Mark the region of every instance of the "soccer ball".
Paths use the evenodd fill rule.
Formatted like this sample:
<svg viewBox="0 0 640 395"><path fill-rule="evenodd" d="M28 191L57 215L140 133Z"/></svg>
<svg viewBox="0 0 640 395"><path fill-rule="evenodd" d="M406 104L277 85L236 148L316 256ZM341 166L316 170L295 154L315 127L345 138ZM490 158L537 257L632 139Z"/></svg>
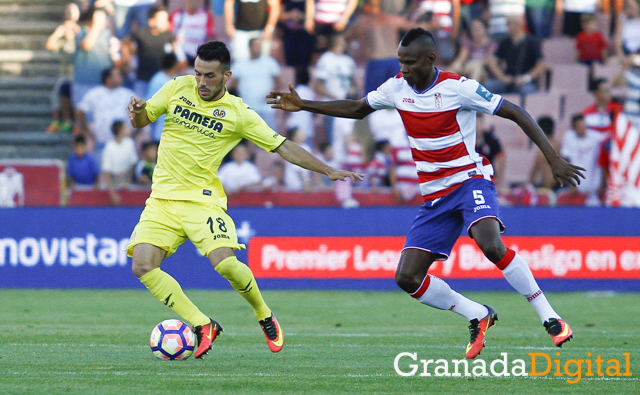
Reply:
<svg viewBox="0 0 640 395"><path fill-rule="evenodd" d="M173 360L184 360L190 357L194 350L195 342L195 336L193 330L185 323L179 320L174 319L170 319L161 322L152 330L150 338L150 346L153 353L158 359Z"/></svg>

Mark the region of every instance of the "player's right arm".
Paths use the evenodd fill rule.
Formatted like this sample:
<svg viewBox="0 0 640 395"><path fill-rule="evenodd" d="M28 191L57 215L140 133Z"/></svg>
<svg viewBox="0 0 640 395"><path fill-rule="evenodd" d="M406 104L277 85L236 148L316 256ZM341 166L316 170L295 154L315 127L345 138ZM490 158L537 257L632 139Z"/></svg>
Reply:
<svg viewBox="0 0 640 395"><path fill-rule="evenodd" d="M128 105L127 109L127 113L129 114L131 125L135 128L142 128L146 126L151 123L147 113L146 107L147 103L143 98L137 98L132 96Z"/></svg>
<svg viewBox="0 0 640 395"><path fill-rule="evenodd" d="M270 107L293 112L302 110L331 116L356 119L362 119L375 110L370 106L364 98L359 100L343 100L321 101L302 100L290 83L289 86L289 92L272 91L267 97L267 103L273 105Z"/></svg>

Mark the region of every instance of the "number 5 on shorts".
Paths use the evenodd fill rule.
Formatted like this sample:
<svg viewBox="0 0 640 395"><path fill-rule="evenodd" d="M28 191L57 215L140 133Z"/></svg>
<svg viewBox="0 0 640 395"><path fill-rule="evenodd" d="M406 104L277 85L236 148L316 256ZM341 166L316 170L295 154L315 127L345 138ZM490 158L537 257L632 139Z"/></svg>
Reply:
<svg viewBox="0 0 640 395"><path fill-rule="evenodd" d="M480 205L485 203L485 200L482 193L482 190L473 190L473 195L475 204Z"/></svg>

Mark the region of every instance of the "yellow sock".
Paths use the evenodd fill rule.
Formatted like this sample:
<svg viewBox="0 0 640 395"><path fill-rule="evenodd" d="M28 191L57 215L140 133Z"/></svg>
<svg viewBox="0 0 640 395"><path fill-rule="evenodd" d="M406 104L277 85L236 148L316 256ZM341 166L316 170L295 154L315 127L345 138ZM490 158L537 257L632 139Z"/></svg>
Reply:
<svg viewBox="0 0 640 395"><path fill-rule="evenodd" d="M258 320L263 320L271 316L271 311L264 301L259 290L258 286L252 273L248 266L241 262L235 257L228 257L218 264L215 268L219 274L226 278L235 290L247 300L254 310L254 314Z"/></svg>
<svg viewBox="0 0 640 395"><path fill-rule="evenodd" d="M180 285L172 276L158 268L156 268L142 276L140 280L149 290L154 296L194 326L206 325L210 322L210 318L203 314L188 298L184 293Z"/></svg>

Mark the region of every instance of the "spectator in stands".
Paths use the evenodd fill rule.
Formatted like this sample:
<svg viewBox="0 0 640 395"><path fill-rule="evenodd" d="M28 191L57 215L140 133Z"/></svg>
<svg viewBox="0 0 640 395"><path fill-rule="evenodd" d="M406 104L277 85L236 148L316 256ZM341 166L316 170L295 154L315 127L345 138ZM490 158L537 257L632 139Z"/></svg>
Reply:
<svg viewBox="0 0 640 395"><path fill-rule="evenodd" d="M631 54L623 58L622 66L620 70L614 78L614 85L619 86L626 85L627 88L626 97L623 107L624 111L629 119L636 127L640 126L640 50L639 52Z"/></svg>
<svg viewBox="0 0 640 395"><path fill-rule="evenodd" d="M581 15L586 14L596 14L598 7L599 0L556 0L556 7L558 12L564 12L563 34L572 37L576 37L582 30L581 19Z"/></svg>
<svg viewBox="0 0 640 395"><path fill-rule="evenodd" d="M513 93L528 94L533 93L537 90L536 79L544 73L547 67L542 55L541 47L538 39L526 33L522 17L509 17L507 19L509 31L508 36L500 42L494 55L488 58L487 65L493 77L486 81L486 86L489 91L497 93Z"/></svg>
<svg viewBox="0 0 640 395"><path fill-rule="evenodd" d="M311 34L316 35L316 49L321 52L329 48L329 37L344 31L357 7L358 0L306 0L305 15L305 29Z"/></svg>
<svg viewBox="0 0 640 395"><path fill-rule="evenodd" d="M461 0L460 13L460 22L461 30L468 36L466 37L471 37L471 22L475 19L481 18L485 12L486 2L483 0Z"/></svg>
<svg viewBox="0 0 640 395"><path fill-rule="evenodd" d="M231 152L231 156L232 160L222 165L218 172L218 177L226 193L229 194L249 189L261 189L262 177L258 169L249 159L249 152L247 146L241 143L236 146Z"/></svg>
<svg viewBox="0 0 640 395"><path fill-rule="evenodd" d="M157 92L168 82L175 77L178 72L180 66L174 53L169 53L164 55L161 61L161 70L154 74L149 83L148 89L145 97L149 99ZM151 129L150 135L153 141L158 142L160 141L161 136L164 125L166 114L162 114L157 120L150 125Z"/></svg>
<svg viewBox="0 0 640 395"><path fill-rule="evenodd" d="M134 90L138 97L145 97L147 93L149 82L154 75L161 69L161 60L164 55L168 53L175 53L184 60L184 55L178 47L173 34L168 31L169 27L168 13L165 7L159 6L154 6L149 9L148 16L148 26L139 28L135 32L130 38L128 36L123 42L123 51L126 58L130 58L137 54L137 61L136 80L134 86Z"/></svg>
<svg viewBox="0 0 640 395"><path fill-rule="evenodd" d="M495 41L501 41L507 34L509 30L507 18L512 17L524 20L526 16L526 0L488 0L489 18L489 33Z"/></svg>
<svg viewBox="0 0 640 395"><path fill-rule="evenodd" d="M493 127L489 128L485 126L483 113L478 113L476 129L477 133L476 142L476 151L483 156L488 159L492 166L494 171L493 181L500 192L501 183L504 176L505 166L505 160L503 150L499 140L495 134Z"/></svg>
<svg viewBox="0 0 640 395"><path fill-rule="evenodd" d="M107 16L104 10L95 9L92 5L85 13L81 15L79 21L81 25L81 29L79 33L76 37L76 50L74 60L74 73L71 96L73 106L76 107L82 100L85 94L93 88L100 86L101 82L101 74L105 69L109 68L113 65L112 54L112 46L119 44L108 28Z"/></svg>
<svg viewBox="0 0 640 395"><path fill-rule="evenodd" d="M262 184L265 189L276 190L280 190L284 189L285 185L285 175L284 164L282 160L277 160L272 163L270 170L270 174L264 178ZM319 177L319 173L312 173L317 174Z"/></svg>
<svg viewBox="0 0 640 395"><path fill-rule="evenodd" d="M287 190L293 190L297 191L302 190L309 191L311 190L310 171L287 162L284 165L284 185ZM303 148L310 152L311 148L305 143L307 139L304 133L299 129L289 129L286 135L287 139L299 145Z"/></svg>
<svg viewBox="0 0 640 395"><path fill-rule="evenodd" d="M355 77L356 65L355 61L349 55L345 54L346 46L346 41L343 35L338 34L330 37L328 41L328 49L318 60L314 71L315 77L314 91L324 100L337 100L357 97L358 93ZM340 129L335 123L351 125L351 131L355 121L342 118L335 118L324 116L326 139L334 144L334 129ZM348 126L345 130L350 133Z"/></svg>
<svg viewBox="0 0 640 395"><path fill-rule="evenodd" d="M122 75L119 69L114 67L106 69L101 73L102 85L94 88L89 91L78 105L76 111L76 119L78 123L79 132L95 145L93 152L100 163L101 153L107 142L113 139L112 126L116 121L127 121L129 118L126 110L130 97L135 95L134 92L121 86L122 82Z"/></svg>
<svg viewBox="0 0 640 395"><path fill-rule="evenodd" d="M554 17L556 10L556 0L526 0L525 7L526 5L526 13L527 27L530 33L534 35L541 40L547 39L551 36Z"/></svg>
<svg viewBox="0 0 640 395"><path fill-rule="evenodd" d="M120 205L121 198L117 191L121 189L125 189L130 185L134 166L138 160L135 144L134 140L129 136L130 132L128 124L122 121L117 121L112 124L113 138L106 143L101 160L101 178L109 193L110 200L113 205Z"/></svg>
<svg viewBox="0 0 640 395"><path fill-rule="evenodd" d="M458 36L460 20L460 0L413 0L410 4L408 12L410 21L415 22L424 22L431 25L430 29L434 35L438 40L438 46L437 51L439 60L445 63L450 63L454 59L456 50L455 45ZM405 28L407 30L414 26L409 26ZM397 40L397 36L393 37Z"/></svg>
<svg viewBox="0 0 640 395"><path fill-rule="evenodd" d="M393 154L393 148L388 140L382 140L377 142L376 141L374 155L371 161L367 164L366 173L367 182L371 187L373 191L377 191L381 187L387 187L391 186L391 169Z"/></svg>
<svg viewBox="0 0 640 395"><path fill-rule="evenodd" d="M148 13L150 9L156 2L156 0L113 0L115 8L114 21L116 37L121 40L125 38L132 30L132 24L134 20L137 24L137 28L147 27L148 19Z"/></svg>
<svg viewBox="0 0 640 395"><path fill-rule="evenodd" d="M388 79L398 74L399 70L397 55L398 38L401 31L415 27L422 27L426 30L439 26L435 21L431 23L421 22L411 22L402 16L382 13L377 0L368 0L363 12L359 13L354 23L350 26L348 34L350 38L357 40L361 45L364 56L367 60L364 85L365 93L375 90Z"/></svg>
<svg viewBox="0 0 640 395"><path fill-rule="evenodd" d="M495 52L497 45L488 36L484 22L480 19L476 19L471 22L471 35L472 39L470 40L465 37L462 38L461 47L457 57L450 67L451 71L483 83L486 78L486 68L487 58Z"/></svg>
<svg viewBox="0 0 640 395"><path fill-rule="evenodd" d="M290 113L286 122L286 129L300 129L307 137L308 141L312 140L315 134L314 114L304 111ZM307 68L297 68L295 78L295 89L303 100L313 100L315 96L313 89L309 87L310 76Z"/></svg>
<svg viewBox="0 0 640 395"><path fill-rule="evenodd" d="M154 142L146 142L142 144L141 153L141 157L135 165L133 173L133 180L135 184L147 185L151 185L152 181L153 172L157 164L158 144Z"/></svg>
<svg viewBox="0 0 640 395"><path fill-rule="evenodd" d="M616 41L616 55L622 57L640 51L640 2L637 0L624 0L624 14L617 26L615 37Z"/></svg>
<svg viewBox="0 0 640 395"><path fill-rule="evenodd" d="M582 30L576 37L576 48L578 52L578 59L580 63L590 66L595 62L603 63L606 61L608 53L608 45L602 34L598 29L598 24L596 15L590 14L581 14Z"/></svg>
<svg viewBox="0 0 640 395"><path fill-rule="evenodd" d="M305 0L283 0L282 5L283 9L279 18L279 23L282 29L282 40L286 65L292 67L306 69L311 65L311 59L315 45L315 37L305 30Z"/></svg>
<svg viewBox="0 0 640 395"><path fill-rule="evenodd" d="M271 55L271 46L273 34L280 15L280 0L267 0L245 1L225 0L224 7L224 13L225 29L228 37L231 38L231 53L233 53L235 61L247 59L250 57L249 41L253 38L261 38L261 55L266 56Z"/></svg>
<svg viewBox="0 0 640 395"><path fill-rule="evenodd" d="M95 159L87 150L87 145L84 136L78 135L73 139L72 148L72 152L69 157L67 168L67 186L71 188L76 185L96 185L100 171L97 163Z"/></svg>
<svg viewBox="0 0 640 395"><path fill-rule="evenodd" d="M73 123L73 107L71 103L71 80L73 73L73 59L76 49L76 37L80 31L80 27L77 23L80 15L79 7L74 3L69 3L65 9L65 20L62 24L58 26L48 39L45 48L60 54L61 60L61 76L52 94L53 120L46 131L49 132L72 132Z"/></svg>
<svg viewBox="0 0 640 395"><path fill-rule="evenodd" d="M233 77L236 77L238 93L245 103L258 113L272 129L276 129L276 112L266 103L265 99L266 95L280 86L280 68L278 63L272 56L261 56L261 39L257 38L252 38L249 43L250 47L250 58L237 60L232 66Z"/></svg>
<svg viewBox="0 0 640 395"><path fill-rule="evenodd" d="M545 158L539 149L536 154L535 161L530 173L530 183L539 188L544 188L554 190L558 189L559 185L553 177ZM560 144L554 139L555 123L551 117L543 116L536 121L550 142L552 146L556 151L560 151Z"/></svg>
<svg viewBox="0 0 640 395"><path fill-rule="evenodd" d="M601 133L587 128L582 114L575 114L572 118L572 128L566 131L563 138L560 154L574 165L579 166L585 169L584 173L585 177L577 187L570 186L568 194L573 195L579 193L586 195L586 204L590 206L595 206L600 205L600 199L598 195L598 190L601 184L602 176L602 172L598 164L601 143L608 137Z"/></svg>
<svg viewBox="0 0 640 395"><path fill-rule="evenodd" d="M591 84L591 90L596 101L582 112L583 120L587 129L596 131L607 136L612 135L612 113L617 112L622 110L622 105L613 101L610 92L610 85L606 79L601 78L594 80Z"/></svg>
<svg viewBox="0 0 640 395"><path fill-rule="evenodd" d="M170 30L176 38L177 42L181 49L185 53L188 64L193 67L195 60L198 46L208 41L212 40L215 36L214 20L211 12L202 7L202 0L184 0L184 6L173 11L170 18Z"/></svg>

